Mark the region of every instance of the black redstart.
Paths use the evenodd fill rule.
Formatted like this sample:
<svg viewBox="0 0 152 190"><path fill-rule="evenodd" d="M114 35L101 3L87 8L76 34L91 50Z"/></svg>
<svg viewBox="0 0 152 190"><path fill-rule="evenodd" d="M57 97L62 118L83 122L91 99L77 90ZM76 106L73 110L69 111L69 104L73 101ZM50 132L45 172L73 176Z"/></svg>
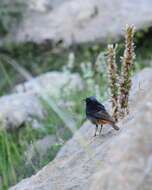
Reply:
<svg viewBox="0 0 152 190"><path fill-rule="evenodd" d="M89 97L85 99L86 103L86 115L87 119L89 119L92 123L96 125L95 133L94 136L96 136L96 133L98 129L98 125L102 126L101 127L100 130L100 134L101 133L103 125L104 124L110 124L115 130L119 130L119 127L115 125L115 121L114 120L109 114L106 110L104 106L98 101L97 100L96 98L92 96L93 97Z"/></svg>

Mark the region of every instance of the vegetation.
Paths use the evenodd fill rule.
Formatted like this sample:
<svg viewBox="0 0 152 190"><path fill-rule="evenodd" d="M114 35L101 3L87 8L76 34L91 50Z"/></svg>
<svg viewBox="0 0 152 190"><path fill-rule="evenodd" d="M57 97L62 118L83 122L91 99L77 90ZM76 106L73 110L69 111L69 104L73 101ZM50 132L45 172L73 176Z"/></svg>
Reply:
<svg viewBox="0 0 152 190"><path fill-rule="evenodd" d="M134 43L133 41L135 30L134 26L126 26L126 30L125 45L125 49L124 54L122 60L122 69L120 85L120 100L119 98L120 104L120 109L121 115L122 117L129 113L128 103L129 99L129 94L131 87L131 76L133 68L133 62L135 57L134 48Z"/></svg>
<svg viewBox="0 0 152 190"><path fill-rule="evenodd" d="M0 176L2 177L3 187L2 189L8 189L8 185L10 185L14 184L18 181L26 177L31 176L31 174L35 173L41 168L53 159L64 142L68 140L71 136L72 135L70 130L66 128L66 130L64 124L59 118L57 114L55 114L49 106L43 105L45 106L47 111L48 111L48 117L45 118L42 122L45 127L38 129L33 129L30 124L27 124L18 131L11 133L6 132L4 129L1 129L0 134ZM28 155L25 154L31 144L35 144L38 139L42 139L47 135L56 135L56 137L63 140L62 144L60 141L59 141L50 147L50 148L44 156L43 159L40 155L39 153L35 148L35 156L30 159L29 159ZM60 129L64 129L66 131L63 133L59 133Z"/></svg>
<svg viewBox="0 0 152 190"><path fill-rule="evenodd" d="M121 71L118 76L118 71L116 61L116 49L117 45L114 49L113 45L108 45L108 66L110 82L108 83L110 84L111 96L113 112L113 116L115 119L116 122L120 116L121 119L122 118L127 114L129 113L128 103L129 99L129 95L131 87L131 76L133 69L134 64L133 63L135 57L134 48L134 44L133 39L135 31L135 30L134 26L126 26L125 37L125 48L123 57L121 59L122 64L121 67Z"/></svg>
<svg viewBox="0 0 152 190"><path fill-rule="evenodd" d="M13 2L10 0L1 0L0 3L0 38L2 38L8 34L11 29L13 31L15 27L20 21L22 17L22 13L26 6L25 7L25 3L24 3L19 0L18 0L14 2Z"/></svg>
<svg viewBox="0 0 152 190"><path fill-rule="evenodd" d="M108 45L108 56L107 60L108 64L109 78L109 82L111 93L111 97L113 112L113 119L114 117L115 121L118 121L119 114L118 116L119 109L118 88L119 83L117 66L116 61L116 47L118 46L114 47L113 45Z"/></svg>

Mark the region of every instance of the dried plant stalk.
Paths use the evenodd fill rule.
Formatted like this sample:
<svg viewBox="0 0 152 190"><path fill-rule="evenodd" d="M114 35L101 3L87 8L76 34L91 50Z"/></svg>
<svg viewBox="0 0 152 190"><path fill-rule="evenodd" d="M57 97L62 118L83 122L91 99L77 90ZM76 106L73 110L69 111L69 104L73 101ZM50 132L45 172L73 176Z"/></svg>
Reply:
<svg viewBox="0 0 152 190"><path fill-rule="evenodd" d="M119 102L120 104L120 117L124 117L125 115L129 113L128 104L129 96L129 92L131 88L131 74L133 66L133 61L135 57L134 50L134 46L133 39L135 31L135 27L133 26L126 26L125 37L125 49L124 54L122 60L122 69L121 73L120 90Z"/></svg>
<svg viewBox="0 0 152 190"><path fill-rule="evenodd" d="M108 63L109 79L110 88L111 94L112 105L113 113L113 117L115 120L116 122L118 119L118 76L117 72L116 55L116 47L118 46L114 47L113 45L108 45L108 60L107 58Z"/></svg>

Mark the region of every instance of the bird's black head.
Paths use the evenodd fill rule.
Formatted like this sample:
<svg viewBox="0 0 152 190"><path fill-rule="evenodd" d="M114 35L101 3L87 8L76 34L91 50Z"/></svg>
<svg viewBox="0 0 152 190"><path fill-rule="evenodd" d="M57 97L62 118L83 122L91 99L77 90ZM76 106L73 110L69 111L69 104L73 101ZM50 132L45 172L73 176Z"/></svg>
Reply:
<svg viewBox="0 0 152 190"><path fill-rule="evenodd" d="M92 103L97 102L97 100L94 96L90 96L92 97L87 97L85 100L87 105L88 104Z"/></svg>
<svg viewBox="0 0 152 190"><path fill-rule="evenodd" d="M88 97L85 99L86 103L86 108L89 112L91 110L92 111L96 111L105 110L105 107L93 96L89 97Z"/></svg>

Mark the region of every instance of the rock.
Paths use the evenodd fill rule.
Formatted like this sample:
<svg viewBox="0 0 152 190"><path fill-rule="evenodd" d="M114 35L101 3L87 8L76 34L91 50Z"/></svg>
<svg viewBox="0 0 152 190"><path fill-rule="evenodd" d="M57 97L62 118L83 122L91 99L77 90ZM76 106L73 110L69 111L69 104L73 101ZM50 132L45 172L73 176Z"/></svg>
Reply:
<svg viewBox="0 0 152 190"><path fill-rule="evenodd" d="M62 94L64 93L65 86L68 93L69 92L76 90L82 90L83 86L83 82L78 74L71 74L56 72L51 72L42 75L22 84L19 85L14 89L15 93L0 98L0 120L2 123L1 128L2 126L8 130L13 130L18 128L26 122L31 122L31 125L32 123L34 127L39 127L39 126L36 121L38 119L40 120L44 118L45 112L45 111L41 98L49 104L49 102L54 101L50 98L57 98Z"/></svg>
<svg viewBox="0 0 152 190"><path fill-rule="evenodd" d="M73 189L78 190L93 190L112 190L110 189L125 190L151 190L152 182L152 144L151 140L152 134L151 120L152 110L152 90L151 86L152 82L152 74L147 74L152 72L152 68L142 70L134 79L133 82L133 88L136 81L137 88L135 93L131 92L130 102L130 115L118 123L121 131L115 131L109 127L104 126L102 135L92 139L94 127L88 122L83 125L75 134L72 139L67 142L60 151L55 159L36 174L29 178L23 180L18 184L9 190L28 190L29 188L32 190L49 190L47 189L56 190L64 189L63 190ZM144 77L146 78L146 82L144 82ZM137 87L141 84L140 88Z"/></svg>
<svg viewBox="0 0 152 190"><path fill-rule="evenodd" d="M31 12L31 10L34 11L43 12L47 12L48 10L52 10L52 9L60 7L62 4L70 0L40 0L36 1L32 0L28 0L27 3L28 8Z"/></svg>
<svg viewBox="0 0 152 190"><path fill-rule="evenodd" d="M43 111L44 111L41 103L36 95L28 93L24 93L20 94L14 94L6 96L0 98L0 105L1 103L0 112L0 120L2 124L1 127L3 127L7 129L8 130L14 130L20 127L27 121L31 121L32 118L37 118L42 119L44 114Z"/></svg>
<svg viewBox="0 0 152 190"><path fill-rule="evenodd" d="M133 0L135 1L128 0L124 1L120 0L113 0L109 1L105 0L87 0L83 1L79 0L64 0L61 4L61 0L55 1L44 0L46 1L39 0L35 1L29 0L28 4L30 5L26 10L22 21L17 30L13 36L16 42L25 42L30 41L38 43L42 43L46 40L49 40L55 43L62 41L65 46L70 46L73 42L76 43L93 42L97 41L104 42L110 38L118 38L122 35L123 29L126 24L134 24L137 29L143 29L146 27L151 27L152 17L151 6L152 8L152 0ZM137 9L140 14L137 17Z"/></svg>
<svg viewBox="0 0 152 190"><path fill-rule="evenodd" d="M66 91L69 92L73 91L74 89L81 90L83 89L83 82L80 77L79 74L72 74L64 72L58 72L54 71L52 72L46 73L39 76L29 81L22 84L18 85L14 88L14 91L18 93L26 92L35 93L33 94L38 93L42 91L49 94L51 96L56 97L60 97L61 93L62 92L63 92L65 87L66 87Z"/></svg>
<svg viewBox="0 0 152 190"><path fill-rule="evenodd" d="M38 153L39 158L43 158L43 156L47 154L48 150L51 149L52 146L58 142L59 144L59 141L58 141L56 136L54 135L48 135L44 137L44 138L37 141L33 144L33 143L29 146L28 150L25 152L27 163L28 165L28 161L30 161L34 159L38 159L36 157Z"/></svg>
<svg viewBox="0 0 152 190"><path fill-rule="evenodd" d="M151 79L152 75L152 69L150 68L146 68L142 70L133 77L132 81L132 85L130 94L131 98L132 96L131 101L136 100L132 97L142 94L140 95L144 94L144 90L147 89L148 89L149 85L149 80Z"/></svg>
<svg viewBox="0 0 152 190"><path fill-rule="evenodd" d="M132 85L130 95L131 99L130 97L129 103L132 108L132 110L136 109L137 103L137 99L139 100L141 99L142 101L142 99L145 95L145 91L147 91L149 89L152 76L152 69L150 68L146 68L144 69L135 75L132 80ZM140 101L139 104L140 106ZM134 98L135 97L137 98ZM134 105L136 106L133 106Z"/></svg>

